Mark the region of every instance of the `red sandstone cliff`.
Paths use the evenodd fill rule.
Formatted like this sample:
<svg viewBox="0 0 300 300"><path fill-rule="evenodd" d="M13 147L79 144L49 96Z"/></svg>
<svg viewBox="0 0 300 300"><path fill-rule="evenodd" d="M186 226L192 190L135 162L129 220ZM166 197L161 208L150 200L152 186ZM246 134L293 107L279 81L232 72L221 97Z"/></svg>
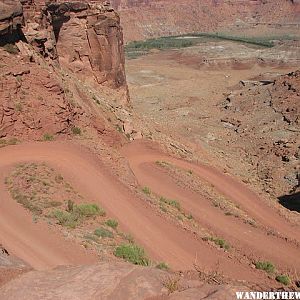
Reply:
<svg viewBox="0 0 300 300"><path fill-rule="evenodd" d="M120 13L126 41L131 40L135 40L167 35L219 30L223 30L230 25L247 23L268 22L275 23L280 22L287 23L299 22L300 18L300 5L298 0L200 0L178 0L174 1L170 0L111 0L112 4Z"/></svg>
<svg viewBox="0 0 300 300"><path fill-rule="evenodd" d="M39 139L45 134L69 134L74 126L90 127L101 133L109 131L101 114L94 106L96 101L102 94L114 105L120 106L127 105L129 99L124 66L123 34L118 14L107 4L90 4L83 2L63 2L51 1L46 3L41 1L22 0L22 6L19 1L3 0L0 6L0 39L1 43L0 54L0 96L0 136L5 138L16 137L24 139Z"/></svg>

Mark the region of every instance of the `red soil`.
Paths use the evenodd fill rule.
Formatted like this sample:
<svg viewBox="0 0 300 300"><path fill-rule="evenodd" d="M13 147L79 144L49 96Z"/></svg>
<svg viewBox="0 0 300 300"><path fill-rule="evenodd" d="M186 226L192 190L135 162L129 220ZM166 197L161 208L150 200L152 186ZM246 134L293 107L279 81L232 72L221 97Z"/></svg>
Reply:
<svg viewBox="0 0 300 300"><path fill-rule="evenodd" d="M2 182L9 167L17 163L26 161L45 162L59 171L82 195L94 202L100 203L109 215L119 220L122 229L131 233L138 242L144 246L153 259L166 262L176 269L191 269L196 261L202 268L211 269L219 262L222 273L236 279L244 279L254 282L262 282L266 280L264 274L233 258L229 254L195 238L193 234L184 230L162 217L117 180L102 164L98 159L83 148L72 144L54 142L52 143L32 143L7 147L0 149L0 178ZM213 208L191 191L181 189L152 163L162 159L173 163L180 167L190 169L206 180L212 183L223 193L242 206L248 213L262 224L277 231L288 238L296 238L299 242L299 232L247 188L233 179L209 167L196 165L169 157L153 149L153 145L143 141L138 141L125 146L123 152L140 184L147 185L154 191L168 197L174 197L180 201L184 207L190 210L198 221L222 234L235 247L246 253L252 253L258 259L263 258L272 260L278 266L300 269L299 250L296 244L266 233L263 229L254 228L235 219L226 217ZM0 234L6 248L12 253L23 259L34 267L41 269L61 264L66 264L90 262L96 259L92 256L88 257L78 246L72 245L48 229L46 224L34 224L29 214L19 205L13 201L7 192L1 187L1 211L4 212L1 218Z"/></svg>

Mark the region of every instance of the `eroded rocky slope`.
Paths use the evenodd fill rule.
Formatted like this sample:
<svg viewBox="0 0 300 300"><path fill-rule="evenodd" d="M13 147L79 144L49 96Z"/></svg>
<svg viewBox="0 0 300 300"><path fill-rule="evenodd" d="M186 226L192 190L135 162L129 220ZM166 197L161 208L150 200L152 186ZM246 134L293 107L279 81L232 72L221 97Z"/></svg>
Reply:
<svg viewBox="0 0 300 300"><path fill-rule="evenodd" d="M299 192L299 185L300 176L299 169L300 143L299 139L300 125L299 115L300 85L300 72L296 71L270 80L266 75L258 78L255 78L261 81L240 81L240 87L230 94L222 104L222 116L221 121L227 129L230 137L229 144L233 144L244 149L244 156L256 169L261 182L265 184L265 188L269 193L273 193L278 197Z"/></svg>
<svg viewBox="0 0 300 300"><path fill-rule="evenodd" d="M45 134L69 134L75 126L80 126L92 125L98 133L104 132L106 127L111 126L103 118L99 109L100 99L107 106L127 105L129 100L124 67L123 37L118 15L108 5L91 5L84 3L57 3L53 1L43 6L30 1L23 1L24 7L17 1L6 0L2 3L3 9L0 14L1 28L1 70L0 136L7 138L17 137L38 139Z"/></svg>

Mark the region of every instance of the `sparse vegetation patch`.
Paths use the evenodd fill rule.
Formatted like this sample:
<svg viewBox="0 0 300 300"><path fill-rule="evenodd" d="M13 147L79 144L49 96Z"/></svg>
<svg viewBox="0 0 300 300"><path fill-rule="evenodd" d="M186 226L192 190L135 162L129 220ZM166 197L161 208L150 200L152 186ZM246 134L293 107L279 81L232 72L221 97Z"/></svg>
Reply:
<svg viewBox="0 0 300 300"><path fill-rule="evenodd" d="M202 239L205 241L211 241L216 245L223 249L228 250L230 249L230 245L223 239L216 237L203 237Z"/></svg>
<svg viewBox="0 0 300 300"><path fill-rule="evenodd" d="M146 255L144 249L134 244L124 244L117 247L114 252L115 256L123 259L136 265L148 266L150 265L150 261L149 259Z"/></svg>
<svg viewBox="0 0 300 300"><path fill-rule="evenodd" d="M70 228L74 228L81 223L85 219L100 216L105 216L105 211L96 204L75 204L75 202L82 202L82 197L77 193L74 190L69 183L65 181L63 177L45 164L28 163L24 163L18 165L10 175L5 180L5 184L7 185L13 199L14 199L24 207L36 215L48 217L56 219L59 224Z"/></svg>
<svg viewBox="0 0 300 300"><path fill-rule="evenodd" d="M142 190L144 194L149 195L151 194L151 191L149 187L145 186Z"/></svg>
<svg viewBox="0 0 300 300"><path fill-rule="evenodd" d="M43 136L43 140L46 141L53 141L54 140L54 136L48 133L45 133Z"/></svg>
<svg viewBox="0 0 300 300"><path fill-rule="evenodd" d="M280 275L276 276L276 281L277 281L283 284L284 285L288 285L292 282L291 281L288 275Z"/></svg>
<svg viewBox="0 0 300 300"><path fill-rule="evenodd" d="M169 294L171 294L181 289L180 281L180 277L172 275L170 275L164 279L163 282L163 286L167 289Z"/></svg>
<svg viewBox="0 0 300 300"><path fill-rule="evenodd" d="M94 233L97 237L106 238L113 238L114 236L112 232L102 227L98 228L94 231Z"/></svg>
<svg viewBox="0 0 300 300"><path fill-rule="evenodd" d="M17 138L3 139L1 137L0 142L0 148L11 145L15 145L19 142Z"/></svg>
<svg viewBox="0 0 300 300"><path fill-rule="evenodd" d="M156 267L157 268L163 270L169 270L169 267L165 262L161 262L157 264Z"/></svg>
<svg viewBox="0 0 300 300"><path fill-rule="evenodd" d="M161 202L166 204L175 208L179 211L181 210L181 206L179 202L175 200L164 198L166 197L160 197L160 200Z"/></svg>
<svg viewBox="0 0 300 300"><path fill-rule="evenodd" d="M275 267L271 262L267 261L259 261L255 263L256 270L257 269L258 269L266 271L268 273L274 273L275 269Z"/></svg>
<svg viewBox="0 0 300 300"><path fill-rule="evenodd" d="M72 133L75 135L81 135L82 132L80 128L75 126L75 127L72 128Z"/></svg>
<svg viewBox="0 0 300 300"><path fill-rule="evenodd" d="M55 210L52 214L53 217L55 217L60 225L65 226L70 228L74 228L82 223L85 219L98 216L105 216L105 214L104 210L97 205L95 204L82 204L76 205L74 204L71 211Z"/></svg>
<svg viewBox="0 0 300 300"><path fill-rule="evenodd" d="M118 222L117 221L113 219L110 219L106 221L105 224L110 227L114 229L116 229L118 226Z"/></svg>

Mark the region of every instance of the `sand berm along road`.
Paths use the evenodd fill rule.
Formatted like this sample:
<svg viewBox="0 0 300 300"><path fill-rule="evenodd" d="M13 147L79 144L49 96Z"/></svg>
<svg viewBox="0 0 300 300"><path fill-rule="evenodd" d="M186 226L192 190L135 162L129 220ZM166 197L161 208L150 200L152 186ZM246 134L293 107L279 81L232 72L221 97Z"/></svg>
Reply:
<svg viewBox="0 0 300 300"><path fill-rule="evenodd" d="M196 261L205 270L213 269L218 262L220 271L233 278L256 282L263 278L263 275L244 263L234 259L227 253L216 248L197 238L191 233L165 218L137 196L113 176L97 157L81 146L65 142L37 143L39 142L5 147L0 150L0 242L12 253L24 260L36 269L45 269L60 265L89 263L97 261L95 254L89 253L82 247L64 239L58 232L51 231L43 222L34 223L29 212L11 198L3 181L14 165L24 162L44 162L58 171L90 202L99 203L106 211L109 216L117 219L123 231L131 233L137 242L145 248L153 260L166 262L175 269L191 269ZM176 197L182 204L184 208L192 212L196 220L226 236L234 246L241 247L245 252L250 251L266 259L270 256L277 265L300 269L299 247L295 243L289 242L290 237L299 242L299 231L266 205L242 184L210 167L193 164L167 156L159 152L153 145L143 141L138 141L125 146L122 151L140 184L149 186L153 191L168 197L176 193ZM183 168L190 169L204 179L214 184L217 189L241 205L249 214L266 226L280 232L286 239L267 234L261 229L256 229L233 218L224 217L218 210L212 208L202 199L191 191L182 189L154 164L158 160L164 160Z"/></svg>

